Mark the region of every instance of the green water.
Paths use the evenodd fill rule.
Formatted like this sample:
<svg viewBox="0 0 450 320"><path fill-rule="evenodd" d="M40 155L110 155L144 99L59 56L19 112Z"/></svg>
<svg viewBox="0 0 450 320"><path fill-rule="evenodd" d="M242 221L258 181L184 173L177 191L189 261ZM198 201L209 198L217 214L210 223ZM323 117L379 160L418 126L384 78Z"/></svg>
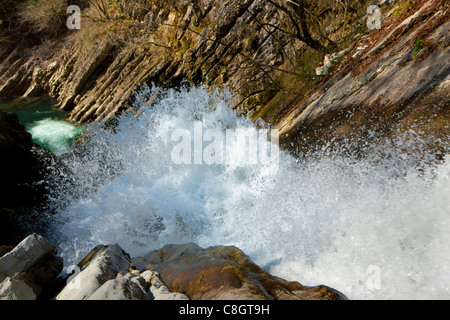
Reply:
<svg viewBox="0 0 450 320"><path fill-rule="evenodd" d="M57 155L63 154L69 151L72 143L76 139L83 133L84 129L83 127L75 125L67 120L67 114L63 111L55 108L55 101L50 98L35 98L31 99L17 98L0 98L0 110L5 112L17 114L20 122L32 136L35 143L50 150Z"/></svg>

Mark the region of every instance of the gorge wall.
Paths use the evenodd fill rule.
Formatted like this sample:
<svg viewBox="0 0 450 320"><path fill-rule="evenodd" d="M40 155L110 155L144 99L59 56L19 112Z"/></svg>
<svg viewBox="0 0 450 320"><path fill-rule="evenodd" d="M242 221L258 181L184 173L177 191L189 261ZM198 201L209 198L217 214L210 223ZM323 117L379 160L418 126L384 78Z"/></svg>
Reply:
<svg viewBox="0 0 450 320"><path fill-rule="evenodd" d="M81 29L60 39L44 41L15 41L2 43L0 50L0 96L36 96L48 94L57 98L61 108L70 112L70 120L83 123L100 120L110 120L124 111L133 108L133 91L143 84L171 87L177 86L186 80L196 84L205 83L216 87L221 86L231 90L234 94L233 105L238 112L251 116L254 120L261 118L280 131L284 145L297 150L338 137L348 137L373 131L382 136L420 126L423 132L442 137L448 136L449 106L449 25L448 1L381 1L382 29L368 30L366 24L368 3L356 2L357 9L350 11L347 25L343 27L329 18L322 20L330 23L324 32L337 45L323 52L317 53L282 29L282 22L288 18L285 13L266 1L253 0L239 1L201 1L154 2L143 9L127 12L127 19L111 18L107 20L84 19ZM315 75L315 69L323 58L329 61L332 51L342 53L326 75Z"/></svg>
<svg viewBox="0 0 450 320"><path fill-rule="evenodd" d="M0 241L1 245L7 245L16 244L24 235L24 230L17 226L17 221L25 211L37 205L43 200L45 192L45 183L42 181L47 173L46 170L47 160L51 160L53 157L50 152L33 143L31 136L19 122L18 117L13 114L6 114L0 110L0 166L1 170L0 193Z"/></svg>
<svg viewBox="0 0 450 320"><path fill-rule="evenodd" d="M436 1L417 1L413 10L407 10L400 16L392 16L390 10L383 21L385 27L375 34L365 34L351 49L343 62L333 70L333 74L311 94L304 98L299 98L300 103L293 103L294 107L290 108L276 125L283 135L291 133L290 141L294 140L298 149L307 149L318 140L321 147L324 141L347 139L361 144L383 138L391 139L399 134L412 135L414 139L432 140L426 145L441 154L449 151L442 149L448 141L450 118L449 98L450 90L449 53L450 27L448 10L436 10Z"/></svg>
<svg viewBox="0 0 450 320"><path fill-rule="evenodd" d="M124 33L118 30L123 21L108 23L93 23L82 27L76 36L57 44L58 48L51 48L52 53L38 53L40 46L24 49L14 43L12 48L3 48L0 89L0 95L17 95L32 96L47 93L58 98L61 108L70 112L72 121L87 122L91 120L110 119L125 109L137 85L144 83L153 83L163 86L177 86L185 79L197 83L204 82L216 85L225 84L236 93L235 106L245 106L249 98L265 90L268 86L270 66L278 64L287 41L278 44L270 31L264 25L254 22L260 19L268 22L280 19L280 13L269 7L262 1L194 1L168 2L160 6L153 4L146 14L135 12L130 14L135 25Z"/></svg>

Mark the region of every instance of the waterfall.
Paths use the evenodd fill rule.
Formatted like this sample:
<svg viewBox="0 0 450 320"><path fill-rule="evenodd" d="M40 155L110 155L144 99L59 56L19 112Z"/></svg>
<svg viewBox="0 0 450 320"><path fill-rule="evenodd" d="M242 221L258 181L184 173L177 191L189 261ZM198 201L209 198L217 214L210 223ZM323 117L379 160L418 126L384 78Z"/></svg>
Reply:
<svg viewBox="0 0 450 320"><path fill-rule="evenodd" d="M140 256L167 244L195 242L204 247L215 245L236 245L271 274L307 285L324 284L335 288L353 299L411 299L450 298L450 197L450 167L449 163L429 164L420 155L408 154L388 144L378 146L364 158L356 160L338 153L317 153L301 159L297 159L276 147L270 139L258 140L260 149L269 149L277 157L245 163L193 161L174 161L174 150L179 151L181 140L174 132L181 132L192 138L191 145L192 159L220 136L225 138L227 130L257 132L255 124L245 117L237 117L230 106L230 93L199 87L175 90L145 89L135 95L132 111L120 117L113 128L95 124L89 126L83 145L65 155L61 160L70 172L70 184L60 185L51 192L62 195L49 204L55 214L45 218L48 237L58 244L67 264L77 263L97 244L119 243L133 257ZM243 151L236 148L226 148L227 156ZM250 148L248 144L242 144L242 148ZM260 122L258 129L265 128Z"/></svg>

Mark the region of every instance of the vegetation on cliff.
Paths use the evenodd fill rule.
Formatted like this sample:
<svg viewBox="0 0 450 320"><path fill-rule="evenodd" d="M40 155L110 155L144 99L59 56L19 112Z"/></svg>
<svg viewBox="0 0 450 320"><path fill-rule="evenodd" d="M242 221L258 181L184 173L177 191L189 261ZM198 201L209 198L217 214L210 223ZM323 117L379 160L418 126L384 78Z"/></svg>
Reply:
<svg viewBox="0 0 450 320"><path fill-rule="evenodd" d="M235 105L242 110L257 111L257 114L269 115L268 110L261 110L257 105L265 104L279 91L288 87L282 80L287 75L306 83L315 83L314 68L326 53L336 50L341 44L343 34L349 34L350 26L365 15L366 5L361 1L338 1L332 0L310 1L243 1L239 2L205 1L114 1L101 0L77 1L83 11L82 29L71 33L64 25L64 0L12 1L2 9L9 18L2 26L3 36L19 33L25 34L23 46L30 47L30 36L37 45L27 49L34 52L21 52L32 57L26 60L31 61L36 55L36 51L48 53L54 52L32 65L23 76L30 77L28 87L2 88L1 94L33 95L48 92L60 99L62 108L70 111L78 107L83 114L74 111L73 120L84 121L108 117L98 109L105 108L116 113L124 106L117 98L109 101L101 96L104 91L100 89L103 74L109 71L117 77L126 65L136 64L140 67L138 81L172 86L186 80L196 83L205 82L216 85L225 84L236 92ZM73 68L70 64L98 53L98 58L85 67L85 71L81 78L93 78L90 82L81 81L78 85L67 90L49 86L44 81L43 88L29 90L34 81L32 73L37 66L48 79L56 72L45 67L46 62L55 61L63 64L60 77L54 82L64 82L66 87L71 85L66 81ZM127 78L126 87L136 87L137 82ZM120 99L126 101L131 96L128 89ZM91 99L83 99L89 91L94 91ZM117 59L128 59L121 64Z"/></svg>
<svg viewBox="0 0 450 320"><path fill-rule="evenodd" d="M82 9L81 30L68 30L63 19L69 16L64 9L65 0L16 1L8 0L1 4L2 19L1 32L3 40L0 50L0 95L36 96L46 94L56 97L74 122L109 121L133 106L133 91L142 84L175 87L186 81L226 87L234 93L233 106L239 114L249 115L255 121L259 118L281 130L286 147L293 143L292 137L304 136L308 142L294 140L295 144L309 145L316 140L327 140L337 132L354 132L353 128L344 131L341 123L350 128L344 115L354 111L363 111L367 101L371 101L371 108L377 116L386 119L390 114L383 111L388 107L377 102L381 91L370 98L356 96L355 88L369 88L377 77L372 68L387 70L389 66L384 58L396 44L398 52L402 51L400 69L411 68L411 74L432 65L441 66L427 76L437 80L426 88L437 88L439 83L444 83L449 70L440 62L447 57L448 1L442 0L419 1L303 0L277 0L213 1L201 0L165 1L135 0L131 1L83 0L72 2ZM330 97L334 102L314 113L303 113L313 101L319 101L332 86L342 93ZM381 29L368 27L368 7L372 4L379 5L381 16ZM418 83L411 83L408 96L395 104L401 106L422 97L423 91ZM439 123L446 123L449 116L437 109ZM355 84L341 89L336 85L349 78ZM394 91L396 84L391 81L384 90ZM448 90L444 90L443 106L448 100ZM340 103L349 97L354 98L351 103ZM446 128L435 125L430 132ZM441 61L436 61L438 51L442 53ZM327 122L333 127L326 135ZM412 113L404 112L404 117L413 117ZM364 116L365 130L369 119ZM393 104L390 110L399 110Z"/></svg>

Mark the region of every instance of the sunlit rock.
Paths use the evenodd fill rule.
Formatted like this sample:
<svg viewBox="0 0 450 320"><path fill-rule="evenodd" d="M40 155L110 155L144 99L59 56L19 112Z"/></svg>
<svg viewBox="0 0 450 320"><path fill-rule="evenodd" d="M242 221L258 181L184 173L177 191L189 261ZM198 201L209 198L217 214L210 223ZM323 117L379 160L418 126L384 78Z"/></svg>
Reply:
<svg viewBox="0 0 450 320"><path fill-rule="evenodd" d="M134 259L133 262L139 270L155 270L160 274L161 278L170 290L183 293L193 300L336 300L347 299L343 294L333 289L324 286L312 287L306 287L297 282L290 282L273 276L263 270L249 259L242 251L235 247L218 246L204 249L195 244L187 244L183 245L169 245L159 250L151 252L144 257Z"/></svg>

